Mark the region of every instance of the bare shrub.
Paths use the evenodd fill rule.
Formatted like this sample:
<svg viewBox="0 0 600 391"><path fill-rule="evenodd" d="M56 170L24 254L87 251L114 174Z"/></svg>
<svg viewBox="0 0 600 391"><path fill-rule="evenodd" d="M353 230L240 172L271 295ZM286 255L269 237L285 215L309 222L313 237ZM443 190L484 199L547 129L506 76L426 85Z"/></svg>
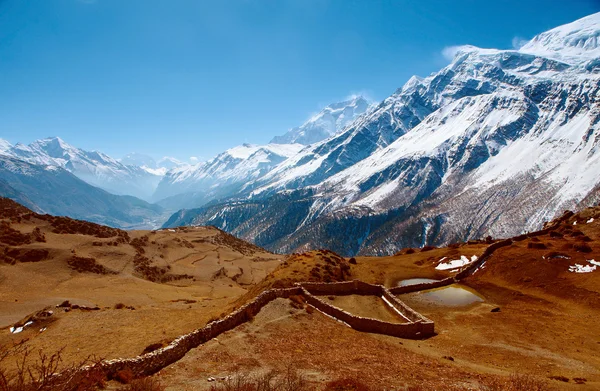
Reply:
<svg viewBox="0 0 600 391"><path fill-rule="evenodd" d="M292 365L288 365L285 371L270 371L261 375L255 375L239 373L227 377L225 381L219 384L212 385L210 391L307 391L312 390L305 378Z"/></svg>
<svg viewBox="0 0 600 391"><path fill-rule="evenodd" d="M131 369L127 367L125 368L120 370L115 373L114 378L116 380L121 383L126 384L130 384L134 379L134 375Z"/></svg>
<svg viewBox="0 0 600 391"><path fill-rule="evenodd" d="M152 378L146 377L148 378L143 378L134 380L126 386L121 387L116 390L118 391L164 391L165 389L158 380Z"/></svg>
<svg viewBox="0 0 600 391"><path fill-rule="evenodd" d="M370 391L370 388L363 383L356 379L352 378L342 378L326 383L324 391Z"/></svg>
<svg viewBox="0 0 600 391"><path fill-rule="evenodd" d="M546 249L547 247L544 243L538 242L529 242L527 246L530 249Z"/></svg>
<svg viewBox="0 0 600 391"><path fill-rule="evenodd" d="M0 391L89 391L105 388L105 375L99 364L100 360L87 359L77 364L69 365L63 365L62 354L63 348L50 355L39 350L37 356L32 354L32 350L20 345L8 348L0 347ZM79 369L84 366L88 366L84 372Z"/></svg>
<svg viewBox="0 0 600 391"><path fill-rule="evenodd" d="M545 379L540 379L534 376L526 374L518 374L516 373L507 378L491 380L481 387L481 391L551 391L553 389Z"/></svg>

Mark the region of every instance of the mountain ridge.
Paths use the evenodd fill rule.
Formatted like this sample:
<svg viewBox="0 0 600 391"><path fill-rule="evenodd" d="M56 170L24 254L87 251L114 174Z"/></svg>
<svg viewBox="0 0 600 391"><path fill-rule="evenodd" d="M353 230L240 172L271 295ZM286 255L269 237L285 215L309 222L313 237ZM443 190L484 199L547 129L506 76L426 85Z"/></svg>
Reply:
<svg viewBox="0 0 600 391"><path fill-rule="evenodd" d="M464 241L489 235L506 237L537 228L559 213L584 201L600 181L596 173L600 172L598 148L600 114L597 103L600 93L600 62L595 57L596 46L589 44L589 55L563 62L554 55L547 57L531 54L531 44L521 51L460 47L450 65L426 78L413 78L368 114L361 116L340 134L308 147L249 186L253 191L234 200L194 211L182 211L167 224L212 224L273 250L289 251L328 247L344 255L365 254L390 254L403 247L447 244L452 241ZM576 22L552 30L568 36L579 33L581 23ZM600 35L600 13L584 19L585 24L592 20L596 32ZM283 215L293 225L285 228L279 226ZM529 42L538 42L548 33L542 33ZM575 30L573 34L564 33L568 26ZM480 212L470 218L472 207Z"/></svg>

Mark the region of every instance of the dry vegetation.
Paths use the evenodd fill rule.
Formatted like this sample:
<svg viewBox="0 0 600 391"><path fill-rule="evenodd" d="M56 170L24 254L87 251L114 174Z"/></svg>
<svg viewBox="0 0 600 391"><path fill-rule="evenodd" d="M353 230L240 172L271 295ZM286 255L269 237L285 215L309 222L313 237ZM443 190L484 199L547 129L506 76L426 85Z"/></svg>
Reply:
<svg viewBox="0 0 600 391"><path fill-rule="evenodd" d="M99 360L89 359L74 364L63 364L62 350L50 354L40 351L35 354L28 348L21 345L10 347L0 347L0 391L91 391L105 388L105 377L98 365ZM76 370L85 364L97 369L86 372L84 376Z"/></svg>
<svg viewBox="0 0 600 391"><path fill-rule="evenodd" d="M183 359L149 378L135 379L125 371L106 384L109 390L294 390L378 391L385 389L431 390L516 391L600 389L600 362L595 321L600 315L600 271L585 274L569 273L569 266L600 258L600 209L592 208L566 218L557 229L539 237L521 236L517 242L494 253L484 268L462 282L485 297L485 302L453 308L425 304L399 297L436 322L437 336L424 341L411 341L356 332L312 309L299 295L246 316L253 320L188 353ZM216 229L188 227L171 230L127 232L69 219L37 214L8 201L0 199L0 345L12 347L1 351L0 391L59 390L91 390L104 384L102 373L77 382L77 386L50 384L51 374L61 370L71 374L91 353L110 358L134 356L164 347L173 339L230 312L269 287L288 287L299 281L331 282L357 279L392 286L407 278L445 278L453 273L434 269L440 259L481 254L493 239L451 245L445 248L404 249L394 256L345 258L324 249L283 257L269 253ZM289 387L282 385L291 376L280 364L294 358L303 382L287 381ZM34 325L12 335L7 326L23 326L31 320ZM207 378L220 376L230 380L208 382ZM585 223L593 218L599 223Z"/></svg>

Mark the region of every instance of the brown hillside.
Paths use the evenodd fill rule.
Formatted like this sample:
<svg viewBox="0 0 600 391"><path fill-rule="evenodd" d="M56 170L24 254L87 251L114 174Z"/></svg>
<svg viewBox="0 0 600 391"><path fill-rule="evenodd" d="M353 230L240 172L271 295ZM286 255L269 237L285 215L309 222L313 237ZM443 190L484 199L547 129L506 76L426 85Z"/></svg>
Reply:
<svg viewBox="0 0 600 391"><path fill-rule="evenodd" d="M474 274L449 287L479 298L468 304L449 304L431 299L448 288L402 294L396 297L435 322L436 336L423 340L408 340L356 331L306 305L302 297L274 300L247 322L188 352L185 357L153 376L170 390L208 390L236 371L257 375L274 368L282 372L289 363L301 372L315 389L323 389L323 384L342 378L358 378L367 389L460 390L524 390L540 384L540 389L573 390L600 389L599 343L595 321L600 315L600 267L593 271L591 260L600 260L600 208L590 208L548 224L549 230L515 238L492 253ZM284 256L272 254L212 227L186 227L170 230L126 232L66 218L38 215L10 201L0 199L0 328L0 346L22 342L28 348L54 351L63 346L66 362L78 361L91 354L109 358L132 357L165 345L177 337L205 325L210 319L221 318L268 289L293 286L297 282L328 282L357 280L394 287L405 279L422 278L438 280L457 275L457 271L435 269L441 263L484 254L494 239L440 248L406 249L393 256L345 258L326 250ZM352 296L321 298L355 315L391 320L389 310L378 297ZM35 322L16 335L8 328L22 326L31 321ZM571 272L576 264L590 267L588 273ZM109 390L119 387L111 382ZM510 376L517 373L527 377Z"/></svg>

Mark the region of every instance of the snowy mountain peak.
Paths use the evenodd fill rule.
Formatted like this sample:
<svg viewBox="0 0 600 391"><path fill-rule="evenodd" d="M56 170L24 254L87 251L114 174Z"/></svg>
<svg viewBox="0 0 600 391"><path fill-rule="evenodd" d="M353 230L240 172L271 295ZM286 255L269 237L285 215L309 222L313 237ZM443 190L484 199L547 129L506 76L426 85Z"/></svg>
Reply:
<svg viewBox="0 0 600 391"><path fill-rule="evenodd" d="M143 167L156 168L156 161L150 156L139 153L133 152L126 155L122 158L118 159L122 164Z"/></svg>
<svg viewBox="0 0 600 391"><path fill-rule="evenodd" d="M44 151L48 155L53 158L63 158L71 152L75 152L77 149L67 143L59 137L50 137L42 139L32 142L29 147L34 150L40 151Z"/></svg>
<svg viewBox="0 0 600 391"><path fill-rule="evenodd" d="M187 164L175 158L167 156L164 156L156 162L157 169L158 168L163 168L169 170L173 168L183 166L187 166Z"/></svg>
<svg viewBox="0 0 600 391"><path fill-rule="evenodd" d="M13 147L11 143L6 140L2 139L0 139L0 153L5 152L9 150Z"/></svg>
<svg viewBox="0 0 600 391"><path fill-rule="evenodd" d="M38 165L63 168L91 185L100 187L115 194L124 194L136 196L142 198L149 198L163 174L153 173L136 166L126 165L98 151L87 151L74 147L58 137L50 137L35 141L28 145L18 143L2 153L4 154L29 163Z"/></svg>
<svg viewBox="0 0 600 391"><path fill-rule="evenodd" d="M519 51L524 53L553 58L571 63L577 63L600 57L600 13L596 13L570 23L555 28L538 35L522 47Z"/></svg>
<svg viewBox="0 0 600 391"><path fill-rule="evenodd" d="M369 101L360 95L351 97L351 99L331 104L327 106L300 126L292 129L282 136L278 136L272 139L270 143L277 144L290 144L297 143L305 145L314 144L340 132L349 124L369 109L370 105Z"/></svg>

